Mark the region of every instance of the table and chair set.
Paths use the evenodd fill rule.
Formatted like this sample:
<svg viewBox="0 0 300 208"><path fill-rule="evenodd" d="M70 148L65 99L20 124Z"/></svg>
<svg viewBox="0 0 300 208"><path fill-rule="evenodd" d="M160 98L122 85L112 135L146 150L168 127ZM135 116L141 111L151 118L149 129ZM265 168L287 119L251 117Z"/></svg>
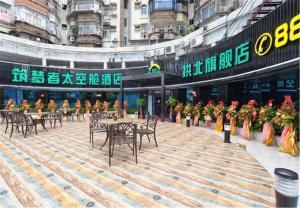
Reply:
<svg viewBox="0 0 300 208"><path fill-rule="evenodd" d="M19 112L11 110L0 110L1 122L1 123L6 125L5 129L5 133L7 133L9 128L10 128L10 138L11 138L14 131L21 132L24 136L25 138L34 130L37 135L37 125L41 125L43 129L47 131L46 127L46 123L49 123L51 127L56 127L56 123L59 122L62 128L62 123L63 115L62 111L39 112L35 113L36 112Z"/></svg>
<svg viewBox="0 0 300 208"><path fill-rule="evenodd" d="M137 164L137 146L138 134L140 138L139 145L139 151L142 146L142 139L146 135L150 144L150 137L151 135L155 143L156 147L158 147L156 137L156 127L158 119L157 115L148 115L145 123L140 123L127 119L121 118L123 116L119 115L123 112L118 112L118 117L116 114L114 118L109 118L109 114L102 112L92 113L89 118L90 142L94 149L94 133L102 133L106 134L105 140L103 144L101 145L100 150L108 143L109 166L111 166L111 158L113 157L114 147L116 145L127 145L131 149L132 153L135 157L135 161ZM116 119L119 117L120 119Z"/></svg>

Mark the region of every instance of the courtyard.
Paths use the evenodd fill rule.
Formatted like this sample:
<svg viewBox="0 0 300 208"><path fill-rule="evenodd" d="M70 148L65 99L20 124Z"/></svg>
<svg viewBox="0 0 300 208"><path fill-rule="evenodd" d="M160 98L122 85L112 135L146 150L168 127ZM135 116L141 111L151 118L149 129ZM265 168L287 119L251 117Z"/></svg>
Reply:
<svg viewBox="0 0 300 208"><path fill-rule="evenodd" d="M158 122L157 129L158 149L152 139L150 143L144 137L142 149L138 151L138 164L136 164L131 151L126 145L116 146L112 160L112 167L108 166L108 145L99 150L105 139L105 134L95 134L95 148L89 142L89 132L88 122L63 122L63 127L51 128L47 126L47 131L39 127L37 136L33 132L27 139L21 134L14 133L11 139L8 134L4 133L5 125L0 125L0 206L5 207L160 207L205 207L209 206L240 207L275 207L274 184L274 179L262 165L243 148L239 145L234 143L227 144L223 142L223 137L208 132L199 127L186 128L185 126L167 122Z"/></svg>

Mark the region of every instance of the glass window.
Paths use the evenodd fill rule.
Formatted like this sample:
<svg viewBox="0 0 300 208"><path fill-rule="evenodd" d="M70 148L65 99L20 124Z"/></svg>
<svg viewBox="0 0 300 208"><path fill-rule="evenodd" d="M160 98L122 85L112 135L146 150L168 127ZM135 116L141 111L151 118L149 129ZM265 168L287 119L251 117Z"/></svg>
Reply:
<svg viewBox="0 0 300 208"><path fill-rule="evenodd" d="M201 9L201 12L199 14L199 18L200 22L201 22L214 15L216 11L215 1L212 2Z"/></svg>
<svg viewBox="0 0 300 208"><path fill-rule="evenodd" d="M143 15L147 15L147 6L146 5L142 5L141 10L141 14Z"/></svg>
<svg viewBox="0 0 300 208"><path fill-rule="evenodd" d="M175 9L175 1L173 0L153 0L152 5L152 9L155 10L166 10Z"/></svg>

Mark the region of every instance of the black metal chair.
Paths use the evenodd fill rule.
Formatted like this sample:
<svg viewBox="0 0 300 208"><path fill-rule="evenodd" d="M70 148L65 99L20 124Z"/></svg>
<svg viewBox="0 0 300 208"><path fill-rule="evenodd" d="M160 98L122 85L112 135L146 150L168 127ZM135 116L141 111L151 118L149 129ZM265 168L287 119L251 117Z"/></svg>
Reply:
<svg viewBox="0 0 300 208"><path fill-rule="evenodd" d="M54 129L56 126L56 122L58 121L60 124L62 128L62 126L63 112L61 111L58 111L54 112L51 116L52 121L54 124Z"/></svg>
<svg viewBox="0 0 300 208"><path fill-rule="evenodd" d="M101 119L108 119L107 114L101 113L95 113L90 116L90 121L89 125L90 131L90 143L92 143L92 147L94 147L94 133L101 133L106 132L106 139L104 143L101 147L100 150L104 147L108 140L107 127L107 125L105 124L101 124Z"/></svg>
<svg viewBox="0 0 300 208"><path fill-rule="evenodd" d="M122 109L118 109L117 113L119 118L123 118L124 117L124 113Z"/></svg>
<svg viewBox="0 0 300 208"><path fill-rule="evenodd" d="M158 116L154 115L148 115L147 118L147 122L144 124L140 125L140 127L141 128L137 129L137 134L141 135L140 136L140 143L139 150L141 149L142 143L142 139L144 135L146 135L148 139L148 140L150 144L150 135L152 135L156 145L157 148L158 146L156 138L156 127L158 119Z"/></svg>
<svg viewBox="0 0 300 208"><path fill-rule="evenodd" d="M24 135L25 139L27 136L27 134L30 134L34 127L35 131L35 132L37 136L37 125L34 121L31 115L23 115L23 117L25 121L25 124L23 120L21 121L23 122L19 122L19 127L21 124L22 128L22 131ZM24 130L24 126L25 128L25 133Z"/></svg>
<svg viewBox="0 0 300 208"><path fill-rule="evenodd" d="M114 145L118 145L127 144L130 148L135 156L135 161L137 165L137 124L129 123L119 123L117 124L113 124L109 126L109 132L108 130L109 138L109 166L111 166L111 157L113 157ZM132 144L132 147L129 145Z"/></svg>

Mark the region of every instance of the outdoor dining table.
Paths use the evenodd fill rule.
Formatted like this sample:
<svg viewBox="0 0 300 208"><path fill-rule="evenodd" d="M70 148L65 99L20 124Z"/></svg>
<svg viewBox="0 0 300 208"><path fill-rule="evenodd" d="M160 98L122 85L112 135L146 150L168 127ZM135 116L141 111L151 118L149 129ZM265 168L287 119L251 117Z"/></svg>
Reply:
<svg viewBox="0 0 300 208"><path fill-rule="evenodd" d="M49 112L40 112L36 113L25 113L26 115L30 115L35 123L36 124L41 124L44 130L47 130L45 126L45 121L44 117L45 118L44 116L49 114Z"/></svg>

